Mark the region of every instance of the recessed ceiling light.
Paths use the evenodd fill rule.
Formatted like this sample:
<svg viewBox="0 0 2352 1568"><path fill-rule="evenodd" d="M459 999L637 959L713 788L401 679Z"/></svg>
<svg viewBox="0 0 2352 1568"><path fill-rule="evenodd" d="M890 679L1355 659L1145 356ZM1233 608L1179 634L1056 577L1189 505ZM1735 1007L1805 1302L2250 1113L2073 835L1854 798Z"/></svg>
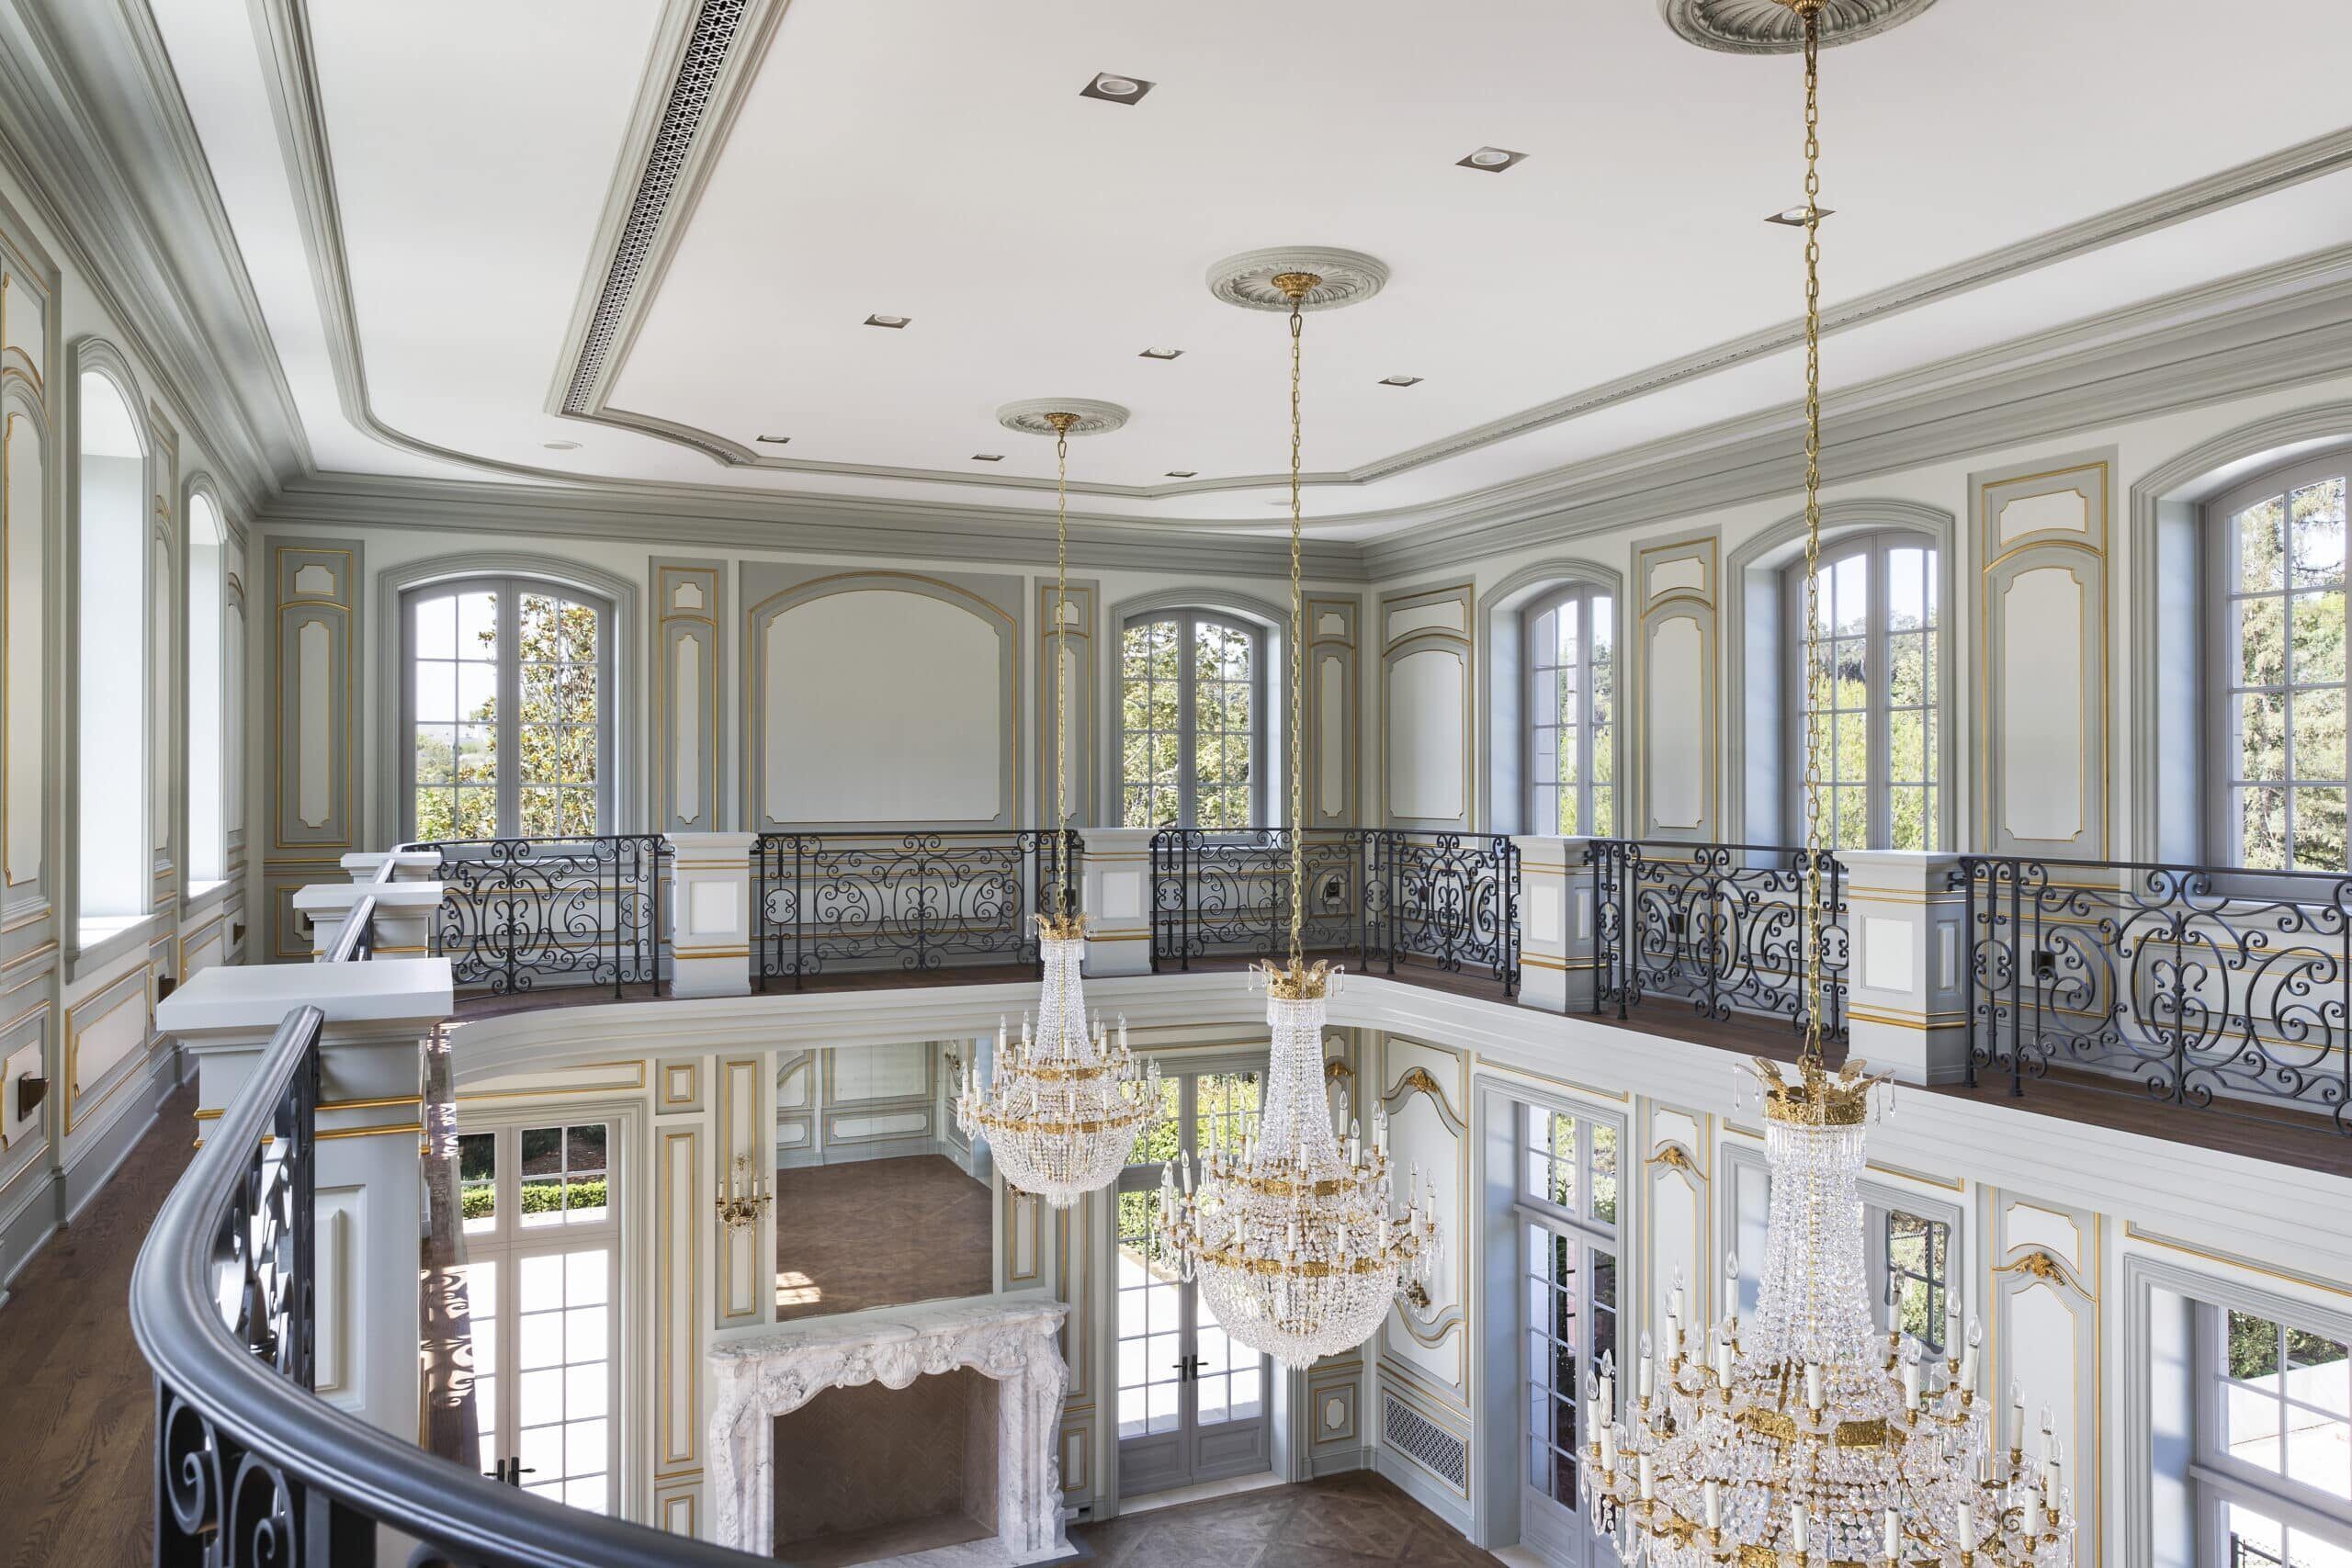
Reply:
<svg viewBox="0 0 2352 1568"><path fill-rule="evenodd" d="M1399 375L1384 378L1378 384L1383 386L1399 388L1410 387L1419 384L1422 378L1417 376Z"/></svg>
<svg viewBox="0 0 2352 1568"><path fill-rule="evenodd" d="M1511 168L1525 159L1527 153L1492 146L1483 146L1457 162L1457 165L1483 172L1500 173Z"/></svg>
<svg viewBox="0 0 2352 1568"><path fill-rule="evenodd" d="M561 452L578 450L581 444L575 441L566 440L550 440L542 444L547 450Z"/></svg>
<svg viewBox="0 0 2352 1568"><path fill-rule="evenodd" d="M1197 470L1168 470L1165 477L1179 479L1189 479L1197 476Z"/></svg>
<svg viewBox="0 0 2352 1568"><path fill-rule="evenodd" d="M1148 347L1138 355L1147 359L1162 360L1173 360L1182 356L1185 350L1179 348Z"/></svg>
<svg viewBox="0 0 2352 1568"><path fill-rule="evenodd" d="M1805 207L1795 207L1767 217L1766 222L1802 229L1807 225L1808 210ZM1835 209L1820 209L1820 215L1824 218L1833 215Z"/></svg>
<svg viewBox="0 0 2352 1568"><path fill-rule="evenodd" d="M877 313L868 315L864 324L871 326L893 329L903 329L910 323L911 317L900 315Z"/></svg>
<svg viewBox="0 0 2352 1568"><path fill-rule="evenodd" d="M1098 73L1081 92L1081 96L1125 105L1136 104L1151 90L1155 84L1149 81L1112 73Z"/></svg>
<svg viewBox="0 0 2352 1568"><path fill-rule="evenodd" d="M755 436L755 443L762 444L775 445L779 446L788 444L791 438L784 435L763 434Z"/></svg>
<svg viewBox="0 0 2352 1568"><path fill-rule="evenodd" d="M983 453L972 455L972 461L991 463L1003 461L1003 454L989 454Z"/></svg>

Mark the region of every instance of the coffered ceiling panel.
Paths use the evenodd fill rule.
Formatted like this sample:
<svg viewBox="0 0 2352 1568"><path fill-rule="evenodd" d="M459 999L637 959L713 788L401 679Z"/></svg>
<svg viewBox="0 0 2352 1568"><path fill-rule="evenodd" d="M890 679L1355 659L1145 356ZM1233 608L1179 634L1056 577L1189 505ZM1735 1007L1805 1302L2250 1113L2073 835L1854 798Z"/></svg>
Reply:
<svg viewBox="0 0 2352 1568"><path fill-rule="evenodd" d="M1800 198L1797 62L1693 47L1651 0L1355 0L1342 27L1281 28L1242 0L1159 6L916 0L409 0L399 6L277 0L153 0L180 81L323 467L1047 510L1052 450L995 424L1003 401L1048 394L1109 399L1135 411L1127 428L1079 447L1073 467L1093 516L1258 530L1280 525L1285 340L1280 317L1218 304L1204 278L1222 256L1286 243L1368 251L1392 270L1376 298L1307 323L1309 513L1356 537L1667 437L1786 408L1795 387L1801 235L1761 219ZM2341 134L2340 61L2352 53L2352 10L2330 0L2276 0L2220 14L2188 0L1948 0L1825 57L1827 380L1842 395L2216 280L2352 243L2352 138ZM1127 103L1080 93L1100 71L1152 84ZM1459 164L1487 145L1526 154L1500 174Z"/></svg>

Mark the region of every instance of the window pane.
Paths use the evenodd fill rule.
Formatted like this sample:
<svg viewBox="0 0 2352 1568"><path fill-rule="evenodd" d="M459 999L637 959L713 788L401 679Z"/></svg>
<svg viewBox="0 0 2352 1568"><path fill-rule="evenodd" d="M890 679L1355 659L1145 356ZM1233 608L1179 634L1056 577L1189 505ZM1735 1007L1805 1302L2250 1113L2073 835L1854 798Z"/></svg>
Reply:
<svg viewBox="0 0 2352 1568"><path fill-rule="evenodd" d="M2249 781L2273 781L2286 777L2286 735L2288 706L2285 695L2278 694L2242 694L2236 701L2236 777Z"/></svg>
<svg viewBox="0 0 2352 1568"><path fill-rule="evenodd" d="M2341 683L2345 677L2345 601L2342 590L2296 594L2291 602L2292 653L2292 678L2297 684Z"/></svg>
<svg viewBox="0 0 2352 1568"><path fill-rule="evenodd" d="M2339 688L2297 691L2291 698L2291 716L2294 776L2307 780L2342 780L2345 776L2346 752L2346 721L2345 693Z"/></svg>
<svg viewBox="0 0 2352 1568"><path fill-rule="evenodd" d="M2240 592L2259 592L2285 587L2287 574L2282 528L2284 514L2283 497L2274 497L2239 513L2233 521Z"/></svg>
<svg viewBox="0 0 2352 1568"><path fill-rule="evenodd" d="M2346 869L2346 795L2343 787L2317 789L2304 788L2293 792L2294 865L2300 869L2334 872Z"/></svg>
<svg viewBox="0 0 2352 1568"><path fill-rule="evenodd" d="M2346 479L2339 475L2293 491L2289 498L2289 519L2292 531L2293 572L2297 585L2343 582L2345 564Z"/></svg>
<svg viewBox="0 0 2352 1568"><path fill-rule="evenodd" d="M1618 1220L1618 1138L1614 1127L1591 1125L1591 1217L1598 1222L1613 1225Z"/></svg>
<svg viewBox="0 0 2352 1568"><path fill-rule="evenodd" d="M2239 835L2239 863L2256 869L2284 869L2287 864L2286 793L2278 788L2247 788L2235 791L2236 806L2234 815Z"/></svg>

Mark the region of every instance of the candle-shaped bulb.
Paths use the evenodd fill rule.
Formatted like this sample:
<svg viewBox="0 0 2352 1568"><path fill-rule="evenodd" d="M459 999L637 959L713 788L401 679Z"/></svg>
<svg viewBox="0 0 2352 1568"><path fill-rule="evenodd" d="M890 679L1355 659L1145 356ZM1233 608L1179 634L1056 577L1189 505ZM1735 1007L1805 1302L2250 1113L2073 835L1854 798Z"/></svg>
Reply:
<svg viewBox="0 0 2352 1568"><path fill-rule="evenodd" d="M1791 1502L1789 1521L1791 1543L1793 1551L1801 1559L1808 1551L1810 1517L1807 1505L1801 1499Z"/></svg>
<svg viewBox="0 0 2352 1568"><path fill-rule="evenodd" d="M1704 1480L1702 1492L1703 1508L1706 1526L1711 1531L1721 1529L1722 1514L1722 1502L1720 1483L1713 1477Z"/></svg>
<svg viewBox="0 0 2352 1568"><path fill-rule="evenodd" d="M1637 1483L1640 1499L1646 1504L1653 1500L1655 1486L1655 1458L1651 1452L1644 1451L1637 1456Z"/></svg>
<svg viewBox="0 0 2352 1568"><path fill-rule="evenodd" d="M1884 1560L1890 1563L1895 1563L1899 1559L1901 1545L1901 1516L1894 1507L1884 1509L1883 1523L1883 1544Z"/></svg>
<svg viewBox="0 0 2352 1568"><path fill-rule="evenodd" d="M1807 1361L1804 1368L1804 1382L1805 1402L1808 1410L1817 1415L1824 1408L1825 1399L1823 1370L1819 1362Z"/></svg>

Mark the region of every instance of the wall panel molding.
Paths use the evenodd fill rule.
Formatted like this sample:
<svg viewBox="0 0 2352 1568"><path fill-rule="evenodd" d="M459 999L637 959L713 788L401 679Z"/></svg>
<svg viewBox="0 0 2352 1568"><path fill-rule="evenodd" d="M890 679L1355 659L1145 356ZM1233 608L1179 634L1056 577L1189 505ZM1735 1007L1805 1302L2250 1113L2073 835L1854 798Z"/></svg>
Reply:
<svg viewBox="0 0 2352 1568"><path fill-rule="evenodd" d="M358 824L360 750L358 708L363 545L356 540L273 538L267 547L272 619L266 686L272 703L266 726L271 768L266 795L269 835L262 863L269 939L262 953L266 962L306 962L311 957L311 943L294 920L290 897L306 883L340 877L340 855L364 848Z"/></svg>
<svg viewBox="0 0 2352 1568"><path fill-rule="evenodd" d="M721 797L727 619L727 564L721 560L656 557L648 561L653 596L650 673L650 767L653 830L665 833L715 831L729 819Z"/></svg>
<svg viewBox="0 0 2352 1568"><path fill-rule="evenodd" d="M1720 773L1718 621L1721 584L1719 532L1711 531L1641 545L1634 554L1634 592L1638 615L1619 617L1636 627L1630 673L1630 705L1621 694L1621 711L1630 711L1633 722L1634 795L1641 837L1702 841L1720 837Z"/></svg>
<svg viewBox="0 0 2352 1568"><path fill-rule="evenodd" d="M1305 597L1306 661L1305 762L1309 823L1317 828L1353 827L1363 820L1361 769L1363 601L1352 595L1309 594Z"/></svg>
<svg viewBox="0 0 2352 1568"><path fill-rule="evenodd" d="M1970 475L1970 502L1978 570L1978 636L1973 639L1970 694L1978 848L1991 853L2104 859L2110 853L2110 728L2108 560L2116 450L2109 448Z"/></svg>
<svg viewBox="0 0 2352 1568"><path fill-rule="evenodd" d="M1473 634L1475 583L1465 581L1383 595L1378 605L1382 654L1379 705L1382 739L1381 807L1388 826L1411 829L1466 830L1473 825L1476 728L1473 712L1475 680Z"/></svg>

